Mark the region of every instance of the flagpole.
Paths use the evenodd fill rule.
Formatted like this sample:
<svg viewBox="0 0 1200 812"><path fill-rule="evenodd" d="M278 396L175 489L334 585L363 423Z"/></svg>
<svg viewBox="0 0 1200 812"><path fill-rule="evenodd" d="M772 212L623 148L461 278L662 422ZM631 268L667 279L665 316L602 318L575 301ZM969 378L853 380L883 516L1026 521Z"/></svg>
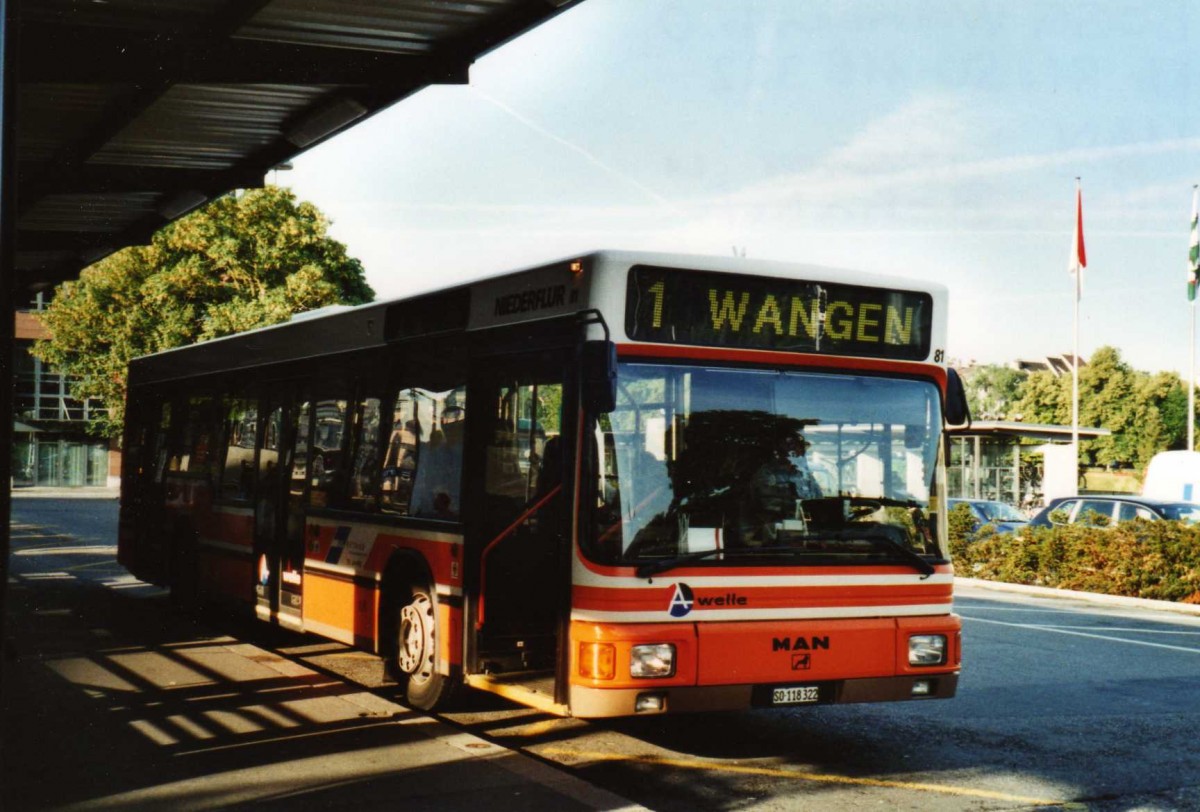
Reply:
<svg viewBox="0 0 1200 812"><path fill-rule="evenodd" d="M1072 374L1072 443L1076 476L1075 481L1077 490L1078 484L1079 452L1079 312L1080 291L1079 271L1077 271L1075 282L1074 318L1073 341Z"/></svg>
<svg viewBox="0 0 1200 812"><path fill-rule="evenodd" d="M1080 265L1078 247L1081 240L1081 178L1077 177L1077 216L1074 242L1072 249L1075 287L1073 329L1072 384L1072 447L1074 456L1076 492L1078 488L1079 445L1079 309L1081 294L1081 285L1082 269Z"/></svg>
<svg viewBox="0 0 1200 812"><path fill-rule="evenodd" d="M1189 247L1188 270L1188 288L1190 312L1190 373L1188 393L1188 451L1195 451L1195 400L1196 378L1195 350L1196 342L1196 309L1195 305L1197 278L1197 273L1200 268L1200 236L1198 236L1198 208L1200 204L1200 184L1193 184L1193 202L1191 224L1191 239Z"/></svg>

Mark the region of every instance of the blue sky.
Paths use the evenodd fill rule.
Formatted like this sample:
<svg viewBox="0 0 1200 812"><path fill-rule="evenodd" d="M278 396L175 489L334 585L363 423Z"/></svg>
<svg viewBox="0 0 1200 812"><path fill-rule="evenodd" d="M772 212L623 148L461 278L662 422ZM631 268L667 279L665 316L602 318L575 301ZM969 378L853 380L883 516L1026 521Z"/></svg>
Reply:
<svg viewBox="0 0 1200 812"><path fill-rule="evenodd" d="M730 256L735 246L751 257L831 265L942 281L951 291L949 355L991 363L1071 350L1073 288L1067 270L1074 213L1075 176L1082 176L1088 268L1079 324L1082 353L1110 343L1137 369L1188 371L1189 318L1184 276L1193 183L1200 182L1200 0L1124 2L721 0L587 0L475 63L469 85L427 89L294 160L295 169L277 178L331 215L334 235L362 260L381 299L395 297L598 248L645 249Z"/></svg>

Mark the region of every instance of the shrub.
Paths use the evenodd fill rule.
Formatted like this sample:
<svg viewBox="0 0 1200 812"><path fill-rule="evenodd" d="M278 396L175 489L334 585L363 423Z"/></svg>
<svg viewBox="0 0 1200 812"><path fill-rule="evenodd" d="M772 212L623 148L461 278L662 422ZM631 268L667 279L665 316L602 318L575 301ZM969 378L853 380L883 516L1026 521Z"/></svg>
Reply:
<svg viewBox="0 0 1200 812"><path fill-rule="evenodd" d="M950 521L952 554L958 574L1011 583L1037 585L1115 595L1200 603L1200 527L1169 521L1132 520L1112 528L1065 526L1029 528L1015 534L995 534L983 529L972 543L955 543L953 532L955 525L952 514Z"/></svg>
<svg viewBox="0 0 1200 812"><path fill-rule="evenodd" d="M953 559L957 561L959 557L965 553L967 548L974 539L976 527L976 521L970 507L964 503L960 503L952 508L949 512L947 520L951 554Z"/></svg>

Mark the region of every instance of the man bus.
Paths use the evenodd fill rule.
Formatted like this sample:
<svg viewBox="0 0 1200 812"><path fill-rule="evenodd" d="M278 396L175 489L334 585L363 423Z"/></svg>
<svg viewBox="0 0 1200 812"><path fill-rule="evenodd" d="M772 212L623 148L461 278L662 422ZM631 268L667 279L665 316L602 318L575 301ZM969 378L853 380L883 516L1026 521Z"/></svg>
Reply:
<svg viewBox="0 0 1200 812"><path fill-rule="evenodd" d="M606 252L582 256L409 299L344 308L135 360L130 367L119 555L128 570L194 605L242 608L271 623L376 651L415 708L440 708L458 685L487 690L550 713L588 717L954 696L961 659L961 622L951 611L952 581L945 522L944 425L967 419L962 386L945 364L946 292L939 286L840 270L732 259Z"/></svg>

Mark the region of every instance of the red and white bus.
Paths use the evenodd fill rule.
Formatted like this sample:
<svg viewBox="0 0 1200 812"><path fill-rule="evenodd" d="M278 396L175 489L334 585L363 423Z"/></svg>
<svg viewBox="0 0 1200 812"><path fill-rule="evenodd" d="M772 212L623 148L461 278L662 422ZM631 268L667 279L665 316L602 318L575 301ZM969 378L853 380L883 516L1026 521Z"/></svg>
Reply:
<svg viewBox="0 0 1200 812"><path fill-rule="evenodd" d="M409 299L322 311L279 325L137 359L130 366L119 558L130 571L195 605L241 607L272 623L378 652L414 707L438 708L460 684L491 691L553 714L592 717L773 706L952 697L961 671L961 622L954 614L945 517L944 426L967 419L961 384L945 363L946 292L941 286L818 267L698 257L604 251Z"/></svg>

